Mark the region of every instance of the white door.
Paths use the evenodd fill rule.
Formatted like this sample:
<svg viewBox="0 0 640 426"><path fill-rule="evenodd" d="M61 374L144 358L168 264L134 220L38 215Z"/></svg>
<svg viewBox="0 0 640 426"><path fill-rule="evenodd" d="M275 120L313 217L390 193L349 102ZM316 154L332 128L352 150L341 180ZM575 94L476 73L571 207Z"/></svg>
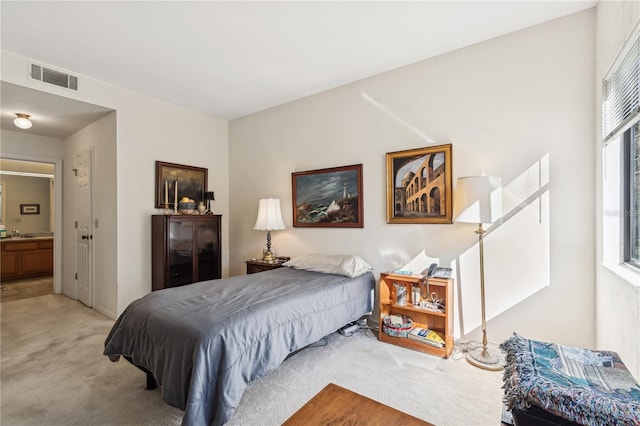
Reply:
<svg viewBox="0 0 640 426"><path fill-rule="evenodd" d="M93 300L93 266L92 243L93 238L92 217L92 161L93 151L90 150L83 153L76 155L75 162L76 182L75 207L76 219L77 257L77 299L86 305L92 308Z"/></svg>

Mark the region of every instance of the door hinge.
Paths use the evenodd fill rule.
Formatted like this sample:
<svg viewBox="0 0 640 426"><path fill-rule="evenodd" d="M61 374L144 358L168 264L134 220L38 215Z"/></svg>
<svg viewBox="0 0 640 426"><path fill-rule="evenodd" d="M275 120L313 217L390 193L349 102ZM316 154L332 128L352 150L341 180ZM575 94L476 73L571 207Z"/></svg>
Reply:
<svg viewBox="0 0 640 426"><path fill-rule="evenodd" d="M75 221L75 226L76 230L78 227L78 223L79 222Z"/></svg>
<svg viewBox="0 0 640 426"><path fill-rule="evenodd" d="M73 168L72 170L74 174L75 177L77 177L78 168L77 170L77 168Z"/></svg>
<svg viewBox="0 0 640 426"><path fill-rule="evenodd" d="M75 274L75 280L79 279L78 278L78 274L76 272Z"/></svg>

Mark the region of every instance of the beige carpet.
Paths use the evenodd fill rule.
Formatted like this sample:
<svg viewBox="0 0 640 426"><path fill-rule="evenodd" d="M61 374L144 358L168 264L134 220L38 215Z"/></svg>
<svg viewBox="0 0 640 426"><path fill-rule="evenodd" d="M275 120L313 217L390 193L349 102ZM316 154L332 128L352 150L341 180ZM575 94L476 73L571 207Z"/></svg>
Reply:
<svg viewBox="0 0 640 426"><path fill-rule="evenodd" d="M52 275L47 277L41 277L12 281L3 281L0 286L0 298L1 302L16 300L50 294L53 294L53 279Z"/></svg>
<svg viewBox="0 0 640 426"><path fill-rule="evenodd" d="M158 390L145 391L145 375L125 361L113 363L102 355L103 343L113 321L79 303L57 294L1 303L1 407L0 422L3 426L22 425L180 425L183 411L163 403ZM438 425L500 425L502 373L484 371L471 366L464 360L445 360L380 342L370 333L359 332L350 337L333 334L326 346L311 347L290 358L281 366L249 387L229 425L279 425L327 384L331 382Z"/></svg>

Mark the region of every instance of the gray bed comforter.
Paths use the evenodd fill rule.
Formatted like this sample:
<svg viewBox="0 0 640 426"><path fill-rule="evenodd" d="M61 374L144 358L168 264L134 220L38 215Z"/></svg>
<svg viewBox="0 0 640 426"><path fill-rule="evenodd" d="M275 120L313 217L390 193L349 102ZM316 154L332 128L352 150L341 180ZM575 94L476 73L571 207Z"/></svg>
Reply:
<svg viewBox="0 0 640 426"><path fill-rule="evenodd" d="M121 356L129 357L133 363L152 372L161 389L163 401L185 410L183 425L221 425L228 421L241 399L243 393L249 383L279 366L289 354L319 340L349 322L359 318L372 310L372 294L376 281L371 272L355 278L298 270L285 267L259 273L203 282L154 292L131 303L117 320L106 340L104 353L114 362Z"/></svg>

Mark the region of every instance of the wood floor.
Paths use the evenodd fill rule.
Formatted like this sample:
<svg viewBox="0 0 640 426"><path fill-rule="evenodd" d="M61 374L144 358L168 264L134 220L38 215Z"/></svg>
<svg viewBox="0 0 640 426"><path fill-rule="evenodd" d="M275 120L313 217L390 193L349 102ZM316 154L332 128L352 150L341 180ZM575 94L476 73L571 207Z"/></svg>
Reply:
<svg viewBox="0 0 640 426"><path fill-rule="evenodd" d="M330 383L288 419L282 426L308 426L339 425L363 425L378 426L395 425L418 426L435 426L430 423L417 418L337 385Z"/></svg>
<svg viewBox="0 0 640 426"><path fill-rule="evenodd" d="M42 277L22 280L10 281L0 283L0 298L1 302L16 300L33 297L45 295L53 293L53 276L48 277Z"/></svg>

